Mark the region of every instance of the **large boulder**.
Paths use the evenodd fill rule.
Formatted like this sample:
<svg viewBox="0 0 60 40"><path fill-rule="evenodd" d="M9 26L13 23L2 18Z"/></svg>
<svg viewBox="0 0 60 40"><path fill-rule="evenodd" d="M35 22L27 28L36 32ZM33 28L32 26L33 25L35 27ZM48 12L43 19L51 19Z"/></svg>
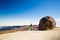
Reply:
<svg viewBox="0 0 60 40"><path fill-rule="evenodd" d="M38 29L41 30L48 30L49 28L49 30L54 28L55 26L56 28L56 23L54 19L53 18L49 16L46 16L42 18L39 23Z"/></svg>

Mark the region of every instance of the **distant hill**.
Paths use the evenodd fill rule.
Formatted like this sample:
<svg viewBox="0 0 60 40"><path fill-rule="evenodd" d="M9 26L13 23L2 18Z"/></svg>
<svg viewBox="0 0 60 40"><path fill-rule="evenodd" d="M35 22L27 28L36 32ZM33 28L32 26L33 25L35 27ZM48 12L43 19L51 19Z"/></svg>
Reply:
<svg viewBox="0 0 60 40"><path fill-rule="evenodd" d="M22 26L5 26L0 28L0 34L7 33L9 33L19 31L38 31L38 25L32 25L32 30L30 30L29 25L24 25ZM51 29L55 31L60 30L60 28L59 27L55 27L57 28ZM41 31L40 29L39 31Z"/></svg>
<svg viewBox="0 0 60 40"><path fill-rule="evenodd" d="M2 26L0 29L0 31L11 30L15 28L19 28L23 26Z"/></svg>
<svg viewBox="0 0 60 40"><path fill-rule="evenodd" d="M30 27L29 29L29 25L24 25L22 26L4 26L0 28L0 34L7 33L9 33L19 31L29 31ZM37 30L38 28L37 29L38 25L33 25L32 28L32 30ZM31 31L31 30L30 29L30 31Z"/></svg>

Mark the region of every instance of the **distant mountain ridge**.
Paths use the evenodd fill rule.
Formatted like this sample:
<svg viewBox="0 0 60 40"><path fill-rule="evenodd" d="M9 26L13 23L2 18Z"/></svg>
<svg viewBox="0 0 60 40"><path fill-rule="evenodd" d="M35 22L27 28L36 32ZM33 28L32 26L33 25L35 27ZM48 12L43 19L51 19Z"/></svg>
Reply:
<svg viewBox="0 0 60 40"><path fill-rule="evenodd" d="M15 28L19 28L23 26L4 26L0 28L0 31L11 30Z"/></svg>
<svg viewBox="0 0 60 40"><path fill-rule="evenodd" d="M25 30L29 30L29 25L25 25L21 26L4 26L0 27L0 31L12 30L19 30L24 31ZM39 25L33 25L32 28L34 30L36 30L38 26Z"/></svg>

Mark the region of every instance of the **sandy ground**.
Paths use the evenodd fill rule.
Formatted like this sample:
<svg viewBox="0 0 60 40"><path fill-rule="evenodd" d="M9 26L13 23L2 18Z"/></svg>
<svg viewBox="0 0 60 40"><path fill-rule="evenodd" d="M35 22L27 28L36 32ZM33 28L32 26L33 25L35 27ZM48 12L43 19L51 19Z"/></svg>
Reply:
<svg viewBox="0 0 60 40"><path fill-rule="evenodd" d="M1 34L0 35L0 40L60 40L60 30L58 31L59 30L55 31L19 31L11 33Z"/></svg>

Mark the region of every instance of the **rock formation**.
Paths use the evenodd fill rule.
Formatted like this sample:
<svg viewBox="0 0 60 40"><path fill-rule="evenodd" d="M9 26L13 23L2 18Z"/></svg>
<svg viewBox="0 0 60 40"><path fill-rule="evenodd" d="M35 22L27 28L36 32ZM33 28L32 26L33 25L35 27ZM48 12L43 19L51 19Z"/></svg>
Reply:
<svg viewBox="0 0 60 40"><path fill-rule="evenodd" d="M49 16L46 16L42 18L39 23L38 28L40 30L49 30L54 28L55 26L56 28L56 23L54 19L53 18Z"/></svg>

